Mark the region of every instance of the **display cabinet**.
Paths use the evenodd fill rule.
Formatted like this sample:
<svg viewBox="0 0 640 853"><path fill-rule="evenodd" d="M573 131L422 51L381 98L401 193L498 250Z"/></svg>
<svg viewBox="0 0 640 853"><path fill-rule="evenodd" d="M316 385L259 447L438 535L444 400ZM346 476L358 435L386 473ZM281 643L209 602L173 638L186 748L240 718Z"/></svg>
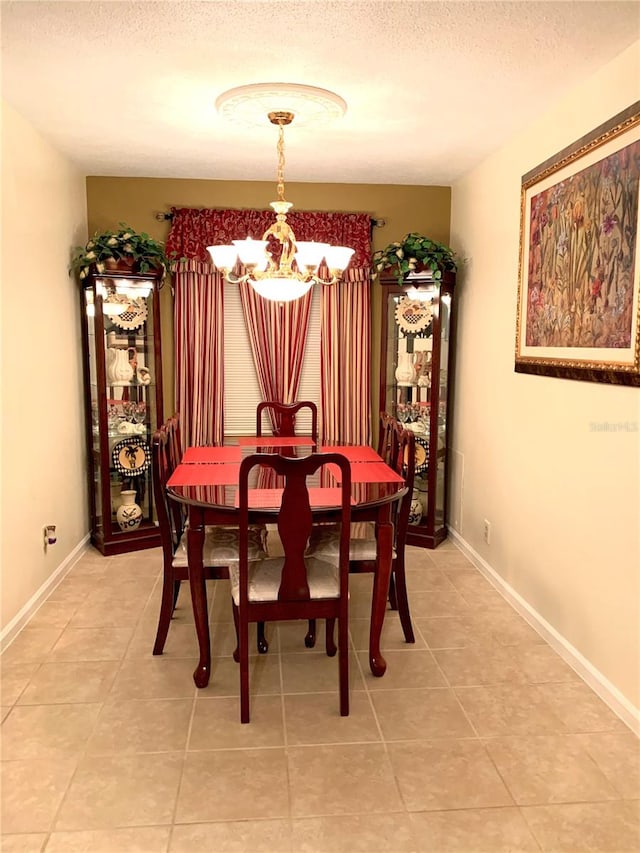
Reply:
<svg viewBox="0 0 640 853"><path fill-rule="evenodd" d="M416 438L416 474L407 541L413 545L434 549L446 536L448 446L451 423L451 409L454 345L453 305L454 301L455 273L445 272L441 280L435 280L430 272L406 274L401 284L393 272L383 271L379 279L382 286L380 408L392 415L414 431Z"/></svg>
<svg viewBox="0 0 640 853"><path fill-rule="evenodd" d="M162 273L134 274L127 270L112 270L103 274L91 273L80 282L88 457L89 493L92 543L106 556L160 545L159 529L156 521L152 488L150 439L153 432L163 421L162 378L159 300Z"/></svg>

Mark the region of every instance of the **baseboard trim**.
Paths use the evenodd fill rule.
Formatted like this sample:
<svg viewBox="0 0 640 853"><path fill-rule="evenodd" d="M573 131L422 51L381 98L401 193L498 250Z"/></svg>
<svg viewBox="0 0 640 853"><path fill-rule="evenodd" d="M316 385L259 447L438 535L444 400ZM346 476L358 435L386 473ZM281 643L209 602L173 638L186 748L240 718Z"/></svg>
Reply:
<svg viewBox="0 0 640 853"><path fill-rule="evenodd" d="M562 658L636 735L640 736L640 711L586 658L493 569L456 530L449 528L449 536L485 577L529 624L539 633Z"/></svg>
<svg viewBox="0 0 640 853"><path fill-rule="evenodd" d="M4 651L11 643L48 596L78 561L85 551L90 541L90 536L88 533L67 556L64 560L20 610L16 615L5 627L0 634L0 651Z"/></svg>

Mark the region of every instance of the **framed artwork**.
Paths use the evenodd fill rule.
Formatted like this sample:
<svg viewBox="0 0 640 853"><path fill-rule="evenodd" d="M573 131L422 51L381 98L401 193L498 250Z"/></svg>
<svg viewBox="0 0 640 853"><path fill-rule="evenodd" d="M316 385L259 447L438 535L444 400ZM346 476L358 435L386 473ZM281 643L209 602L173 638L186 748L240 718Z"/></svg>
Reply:
<svg viewBox="0 0 640 853"><path fill-rule="evenodd" d="M571 379L640 386L640 251L638 223L640 179L640 101L630 107L522 177L521 195L520 258L516 335L515 371Z"/></svg>

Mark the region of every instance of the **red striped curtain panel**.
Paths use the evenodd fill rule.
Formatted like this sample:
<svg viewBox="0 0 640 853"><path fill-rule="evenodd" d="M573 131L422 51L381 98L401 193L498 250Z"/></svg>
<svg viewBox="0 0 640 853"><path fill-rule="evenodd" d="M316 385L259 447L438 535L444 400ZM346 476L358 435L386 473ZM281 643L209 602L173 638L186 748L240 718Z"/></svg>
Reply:
<svg viewBox="0 0 640 853"><path fill-rule="evenodd" d="M210 264L190 260L180 264L175 276L174 327L175 345L175 391L176 409L180 412L184 446L221 444L223 439L223 349L224 339L223 316L223 278Z"/></svg>
<svg viewBox="0 0 640 853"><path fill-rule="evenodd" d="M207 245L226 244L246 234L258 239L274 220L271 211L225 210L203 210L174 208L171 231L167 240L167 251L181 258L175 278L175 359L176 403L184 422L185 444L220 444L224 433L223 402L224 288L220 274L215 273L206 250ZM323 287L321 388L323 440L341 440L359 443L370 443L370 219L369 215L292 211L287 219L299 239L351 246L356 252L341 284ZM291 402L296 399L303 360L311 299L310 293L295 302L282 305L260 298L249 285L241 285L241 298L262 398Z"/></svg>
<svg viewBox="0 0 640 853"><path fill-rule="evenodd" d="M323 288L322 299L321 369L322 385L322 440L327 442L340 440L348 443L369 444L371 437L371 424L370 411L371 403L370 370L371 344L370 271L368 267L348 268L345 272L343 281L333 286Z"/></svg>

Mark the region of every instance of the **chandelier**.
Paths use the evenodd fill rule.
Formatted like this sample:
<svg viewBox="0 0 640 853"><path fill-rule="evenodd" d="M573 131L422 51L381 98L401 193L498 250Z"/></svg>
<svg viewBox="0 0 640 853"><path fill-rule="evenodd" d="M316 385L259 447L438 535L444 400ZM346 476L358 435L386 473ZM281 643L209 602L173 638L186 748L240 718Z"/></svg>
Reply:
<svg viewBox="0 0 640 853"><path fill-rule="evenodd" d="M269 203L276 215L276 220L264 233L261 240L250 238L233 240L231 245L208 246L207 249L216 268L222 271L227 281L233 283L248 282L258 294L264 298L280 302L288 302L302 297L316 283L331 285L339 281L353 254L354 249L312 241L299 241L287 221L287 214L293 205L285 200L284 175L285 158L284 153L284 127L293 121L294 113L286 110L275 110L268 113L269 122L278 126L278 141L277 200ZM275 257L269 247L271 237L280 244L279 257ZM239 259L246 271L243 275L235 275L233 271ZM328 269L328 277L320 273L321 267Z"/></svg>

